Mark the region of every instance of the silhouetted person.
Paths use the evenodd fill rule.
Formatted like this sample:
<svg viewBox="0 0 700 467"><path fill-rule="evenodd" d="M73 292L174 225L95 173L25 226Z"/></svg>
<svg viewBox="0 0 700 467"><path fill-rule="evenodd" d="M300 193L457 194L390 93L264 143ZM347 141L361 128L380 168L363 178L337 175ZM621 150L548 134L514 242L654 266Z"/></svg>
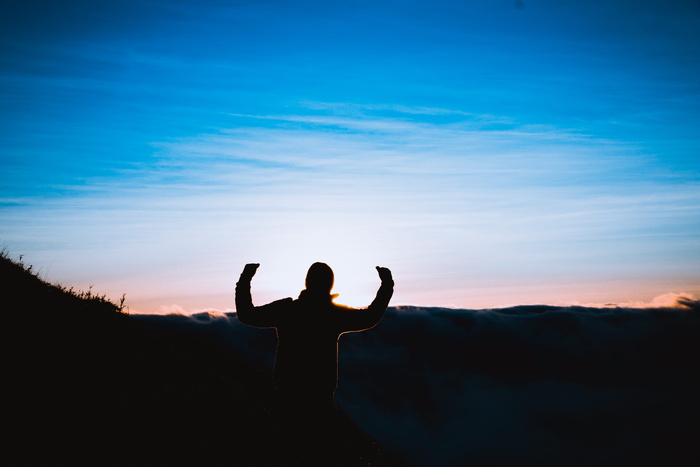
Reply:
<svg viewBox="0 0 700 467"><path fill-rule="evenodd" d="M337 353L339 336L345 332L362 331L374 327L382 318L392 296L394 283L389 268L376 267L381 281L381 285L373 302L365 309L357 309L332 303L336 295L330 294L334 281L333 271L327 264L316 262L309 268L306 278L306 289L302 290L298 299L286 298L261 306L253 306L250 290L250 282L260 264L254 263L246 265L236 285L236 309L238 319L245 324L261 328L275 327L278 343L273 375L275 387L275 406L284 410L324 411L333 409L333 398L337 383Z"/></svg>

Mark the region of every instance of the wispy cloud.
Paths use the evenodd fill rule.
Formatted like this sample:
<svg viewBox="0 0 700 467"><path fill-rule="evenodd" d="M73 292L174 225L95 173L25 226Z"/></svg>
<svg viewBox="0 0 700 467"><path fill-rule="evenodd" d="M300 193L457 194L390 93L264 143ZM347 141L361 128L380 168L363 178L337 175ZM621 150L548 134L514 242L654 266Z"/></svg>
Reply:
<svg viewBox="0 0 700 467"><path fill-rule="evenodd" d="M310 106L292 115L232 115L230 126L211 133L153 143L154 159L108 177L93 178L76 189L71 196L36 203L27 198L18 209L6 208L2 216L13 224L2 233L14 243L28 231L52 230L52 242L89 249L93 259L107 260L122 278L115 283L130 289L129 274L139 283L160 269L149 295L166 294L173 290L215 297L211 306L224 310L232 273L249 260L263 261L286 272L295 263L300 276L309 261L324 257L351 264L349 276L382 262L407 279L395 298L403 303L468 305L475 289L509 278L500 286L512 289L528 277L579 276L633 274L646 270L648 260L691 264L700 254L689 246L677 248L668 241L694 237L698 230L691 220L700 212L700 191L694 181L670 183L649 165L646 155L633 145L591 137L573 130L519 124L511 119L467 117L447 123L431 121L433 114L449 114L449 110L392 107L393 116L385 116L373 106L360 106L363 115L336 115L334 109L354 106L327 104L322 113ZM295 292L297 281L281 288L273 282L283 280L281 272L261 281L264 299ZM348 294L361 302L372 298L374 277L369 277ZM497 289L479 305L504 305L496 296L505 293ZM437 280L435 274L447 274L450 280ZM131 296L138 304L140 291ZM94 275L89 266L82 274ZM410 292L428 289L430 294Z"/></svg>

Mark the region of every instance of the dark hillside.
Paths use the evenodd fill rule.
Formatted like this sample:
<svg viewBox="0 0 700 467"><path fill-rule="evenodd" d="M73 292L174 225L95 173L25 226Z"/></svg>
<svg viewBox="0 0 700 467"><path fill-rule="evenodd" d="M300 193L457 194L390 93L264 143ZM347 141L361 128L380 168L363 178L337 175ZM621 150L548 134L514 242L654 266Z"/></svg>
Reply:
<svg viewBox="0 0 700 467"><path fill-rule="evenodd" d="M87 293L76 293L44 282L27 268L3 255L0 261L1 306L4 340L7 344L3 372L5 424L13 465L67 462L71 464L102 465L119 461L134 465L176 463L180 465L319 465L376 466L403 465L399 460L382 453L374 441L340 412L322 427L294 419L292 432L276 430L269 415L270 375L242 361L214 343L175 332L153 333L104 298Z"/></svg>

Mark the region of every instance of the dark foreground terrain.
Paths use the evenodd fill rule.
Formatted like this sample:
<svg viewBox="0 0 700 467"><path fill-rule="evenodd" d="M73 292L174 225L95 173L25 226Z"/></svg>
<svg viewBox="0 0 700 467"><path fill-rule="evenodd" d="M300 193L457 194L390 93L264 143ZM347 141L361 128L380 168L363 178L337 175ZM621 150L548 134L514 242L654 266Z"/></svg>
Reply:
<svg viewBox="0 0 700 467"><path fill-rule="evenodd" d="M121 462L132 465L245 465L399 466L403 461L382 451L375 441L340 411L325 421L304 417L280 420L270 414L271 375L243 362L213 342L179 333L153 333L104 298L87 293L75 293L42 281L29 268L2 255L0 261L1 307L5 348L3 372L5 455L13 460L12 465L54 465L64 462L74 465L106 465Z"/></svg>

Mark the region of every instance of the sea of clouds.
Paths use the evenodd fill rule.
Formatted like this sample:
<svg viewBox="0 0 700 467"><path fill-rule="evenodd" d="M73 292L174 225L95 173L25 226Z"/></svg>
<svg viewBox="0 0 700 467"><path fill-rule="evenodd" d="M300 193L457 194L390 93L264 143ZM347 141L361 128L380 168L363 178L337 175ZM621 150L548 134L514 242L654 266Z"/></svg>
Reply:
<svg viewBox="0 0 700 467"><path fill-rule="evenodd" d="M342 335L339 344L339 384L335 402L386 449L401 454L414 466L539 466L698 465L700 458L696 449L700 412L700 381L697 362L700 351L700 301L681 296L672 306L638 308L526 306L499 309L473 310L401 306L388 309L383 320L373 330ZM272 370L276 340L273 329L257 329L241 324L234 313L204 312L191 315L132 315L156 329L197 334L221 344L223 349L265 369Z"/></svg>

